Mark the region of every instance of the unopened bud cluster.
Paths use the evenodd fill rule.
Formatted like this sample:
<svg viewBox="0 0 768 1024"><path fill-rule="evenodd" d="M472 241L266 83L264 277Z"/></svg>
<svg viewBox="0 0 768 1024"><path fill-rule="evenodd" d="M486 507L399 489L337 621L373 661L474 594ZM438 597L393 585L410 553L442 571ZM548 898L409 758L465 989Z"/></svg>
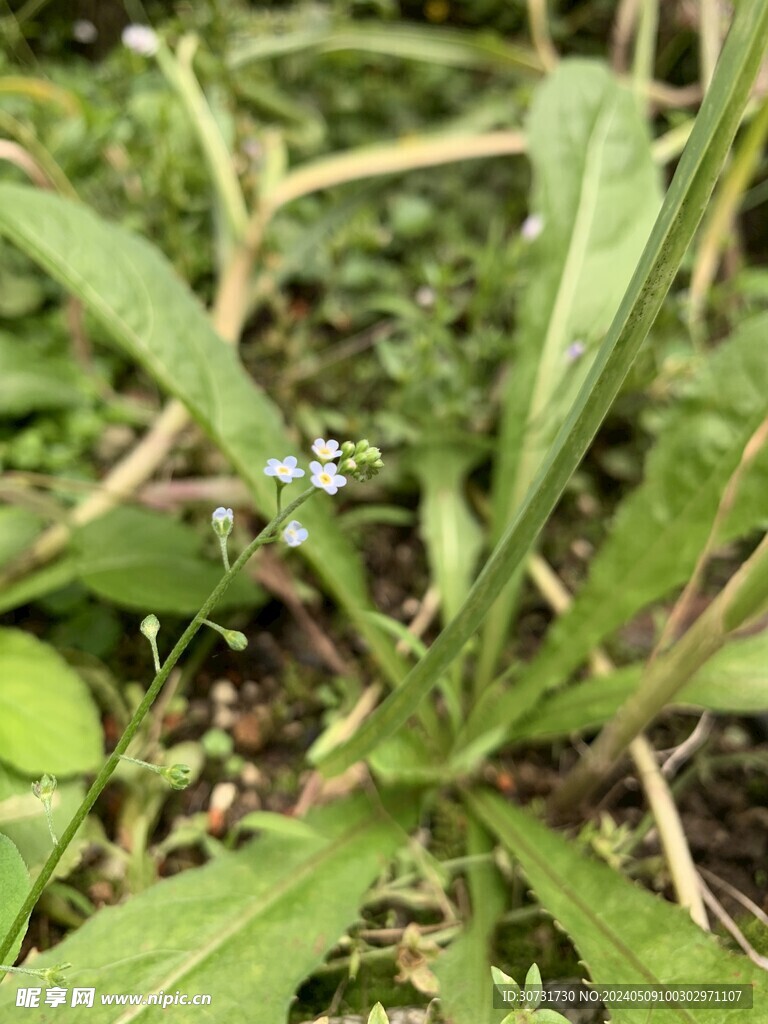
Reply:
<svg viewBox="0 0 768 1024"><path fill-rule="evenodd" d="M339 465L339 471L350 475L355 479L361 482L365 482L377 474L383 466L383 462L380 451L377 447L371 446L367 440L361 440L357 442L346 441L341 446L342 459Z"/></svg>

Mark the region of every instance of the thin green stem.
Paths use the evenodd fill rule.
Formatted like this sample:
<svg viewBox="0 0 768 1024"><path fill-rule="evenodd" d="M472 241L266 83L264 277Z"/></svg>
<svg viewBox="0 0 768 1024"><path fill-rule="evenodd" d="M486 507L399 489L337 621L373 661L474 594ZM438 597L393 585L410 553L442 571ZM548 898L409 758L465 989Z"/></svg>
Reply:
<svg viewBox="0 0 768 1024"><path fill-rule="evenodd" d="M210 613L225 593L234 579L258 548L273 540L282 524L317 490L313 486L304 491L266 526L238 557L228 572L223 576L185 630L159 670L114 750L105 762L78 809L45 863L0 946L0 963L7 957L16 937L22 930L62 856L109 780L117 765L135 736L173 668Z"/></svg>
<svg viewBox="0 0 768 1024"><path fill-rule="evenodd" d="M155 765L140 759L135 758L125 755L121 755L119 759L136 765L137 765L149 770L157 774L162 774L163 770L163 766Z"/></svg>
<svg viewBox="0 0 768 1024"><path fill-rule="evenodd" d="M227 544L227 537L220 537L219 540L223 564L226 572L230 572L230 565ZM278 513L280 511L278 507Z"/></svg>

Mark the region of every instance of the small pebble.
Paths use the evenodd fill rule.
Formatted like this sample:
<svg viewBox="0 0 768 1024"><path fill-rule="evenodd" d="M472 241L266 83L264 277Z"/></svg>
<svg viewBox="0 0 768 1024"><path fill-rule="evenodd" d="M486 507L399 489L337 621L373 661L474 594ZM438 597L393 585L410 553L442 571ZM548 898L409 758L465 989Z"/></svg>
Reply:
<svg viewBox="0 0 768 1024"><path fill-rule="evenodd" d="M230 731L234 726L236 719L236 712L230 707L221 706L215 708L212 717L214 726L219 729L226 731Z"/></svg>
<svg viewBox="0 0 768 1024"><path fill-rule="evenodd" d="M233 705L238 703L238 691L229 679L223 678L215 681L211 687L210 693L212 701L218 705Z"/></svg>
<svg viewBox="0 0 768 1024"><path fill-rule="evenodd" d="M246 762L243 766L240 772L240 779L243 785L249 787L258 788L264 781L262 771L254 764L250 762Z"/></svg>
<svg viewBox="0 0 768 1024"><path fill-rule="evenodd" d="M231 808L237 796L237 788L235 784L231 782L222 782L215 785L212 790L209 805L209 810L221 813L225 812Z"/></svg>

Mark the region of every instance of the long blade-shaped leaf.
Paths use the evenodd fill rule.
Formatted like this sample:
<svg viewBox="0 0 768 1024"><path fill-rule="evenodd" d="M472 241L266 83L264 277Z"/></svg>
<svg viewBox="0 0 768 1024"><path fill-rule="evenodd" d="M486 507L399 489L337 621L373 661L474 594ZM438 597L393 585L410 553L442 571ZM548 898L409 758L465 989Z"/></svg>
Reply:
<svg viewBox="0 0 768 1024"><path fill-rule="evenodd" d="M497 835L519 863L540 900L570 936L587 965L592 979L599 984L754 984L754 1005L762 1006L767 987L764 973L746 958L727 951L692 922L685 911L645 891L607 866L589 859L523 809L513 807L495 794L481 792L468 796L468 804L484 825ZM732 1011L692 1008L653 1010L653 1024L703 1024L712 1020L730 1020ZM624 1008L613 1013L624 1024L647 1024L649 1010Z"/></svg>
<svg viewBox="0 0 768 1024"><path fill-rule="evenodd" d="M382 870L405 837L401 829L366 800L356 799L324 810L311 819L319 838L270 835L199 870L187 872L159 884L121 906L104 909L53 950L35 959L35 968L65 961L73 964L71 985L97 988L95 1006L67 1006L64 1015L70 1024L129 1024L154 1024L168 1020L168 1010L156 1005L99 1005L102 994L177 992L211 995L211 1005L181 1012L181 1019L215 1020L235 1024L273 1024L286 1020L289 1003L295 990L356 917L361 896ZM28 1024L42 1024L50 1019L50 1006L24 1011ZM14 1004L16 984L0 987L0 1007Z"/></svg>
<svg viewBox="0 0 768 1024"><path fill-rule="evenodd" d="M718 712L746 715L762 713L768 703L768 631L755 636L733 641L725 646L698 670L693 678L675 698L675 704L699 707ZM610 719L637 688L644 671L644 665L628 665L605 676L592 678L558 692L543 700L529 716L515 723L506 735L509 740L547 739L595 729Z"/></svg>
<svg viewBox="0 0 768 1024"><path fill-rule="evenodd" d="M768 38L768 6L759 0L741 3L722 52L716 75L708 92L650 238L618 312L587 379L525 501L478 578L458 615L437 639L427 654L351 740L334 750L322 763L324 772L336 773L367 754L378 742L402 725L477 629L491 605L532 544L602 422L657 313L696 228L734 136Z"/></svg>
<svg viewBox="0 0 768 1024"><path fill-rule="evenodd" d="M591 564L588 581L568 611L550 628L543 646L526 671L524 689L535 694L562 683L596 645L639 610L688 578L706 541L725 486L736 468L748 441L768 413L768 316L762 315L747 322L708 359L664 425L656 447L648 459L643 482L620 507L614 519L611 534ZM749 470L718 540L724 543L757 527L767 516L764 485L768 456L764 450ZM511 694L510 710L520 715L526 702ZM492 714L495 722L499 719L497 707Z"/></svg>
<svg viewBox="0 0 768 1024"><path fill-rule="evenodd" d="M274 482L262 473L267 457L285 457L294 448L275 405L248 377L231 348L220 342L197 301L158 250L126 229L108 223L83 206L22 186L4 184L0 186L0 231L82 301L115 340L172 395L179 398L252 489L260 513L271 519L275 508ZM302 523L309 529L311 540L300 549L366 638L390 678L396 680L403 674L390 644L362 613L370 607L360 564L342 532L334 526L323 497L302 508Z"/></svg>
<svg viewBox="0 0 768 1024"><path fill-rule="evenodd" d="M633 94L596 61L566 61L537 89L528 120L528 148L533 174L532 208L542 219L542 232L532 245L525 270L526 278L494 466L491 535L496 542L523 498L594 359L595 352L617 310L649 234L661 202L658 174L652 159L648 131ZM508 633L518 590L519 575L506 586L485 624L479 662L479 689L490 681ZM569 359L569 347L577 346Z"/></svg>

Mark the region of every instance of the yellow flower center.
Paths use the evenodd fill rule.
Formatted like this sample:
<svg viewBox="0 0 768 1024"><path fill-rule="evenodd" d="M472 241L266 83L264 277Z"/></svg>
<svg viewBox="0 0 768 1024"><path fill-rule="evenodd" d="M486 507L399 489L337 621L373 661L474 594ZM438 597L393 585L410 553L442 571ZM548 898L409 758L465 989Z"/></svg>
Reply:
<svg viewBox="0 0 768 1024"><path fill-rule="evenodd" d="M320 479L322 484L326 485L332 483L332 476L328 473L325 472L320 474Z"/></svg>

